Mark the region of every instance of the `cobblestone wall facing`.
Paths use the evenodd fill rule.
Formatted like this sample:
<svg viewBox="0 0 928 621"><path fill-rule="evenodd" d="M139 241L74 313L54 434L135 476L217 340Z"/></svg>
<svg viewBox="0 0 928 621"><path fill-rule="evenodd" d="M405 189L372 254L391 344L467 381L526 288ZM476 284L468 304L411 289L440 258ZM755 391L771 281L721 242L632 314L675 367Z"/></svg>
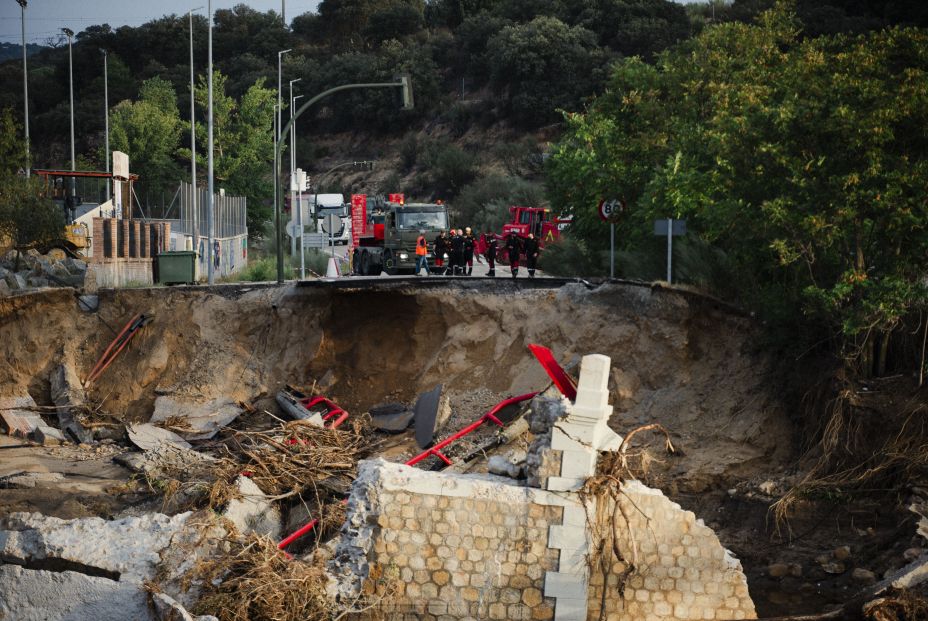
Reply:
<svg viewBox="0 0 928 621"><path fill-rule="evenodd" d="M714 532L688 511L666 498L660 491L648 488L635 480L625 484L620 502L621 509L618 521L618 546L626 563L610 555L606 573L599 564L591 571L588 605L588 620L599 619L604 585L606 589L605 609L607 621L709 620L754 619L756 615L740 562L723 547ZM596 521L594 539L608 538L609 518L599 517ZM614 503L599 508L597 516L612 516ZM628 572L628 565L637 560L634 571ZM617 595L624 579L622 596Z"/></svg>

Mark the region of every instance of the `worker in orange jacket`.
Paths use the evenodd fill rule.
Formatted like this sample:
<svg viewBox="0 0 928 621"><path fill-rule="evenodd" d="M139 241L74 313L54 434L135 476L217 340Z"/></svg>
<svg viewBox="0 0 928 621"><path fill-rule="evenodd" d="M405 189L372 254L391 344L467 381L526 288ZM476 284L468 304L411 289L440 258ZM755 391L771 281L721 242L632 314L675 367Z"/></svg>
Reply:
<svg viewBox="0 0 928 621"><path fill-rule="evenodd" d="M415 272L418 277L420 275L420 271L424 266L427 277L430 274L427 257L428 253L427 242L425 236L420 234L417 239L415 251L416 253L416 265Z"/></svg>

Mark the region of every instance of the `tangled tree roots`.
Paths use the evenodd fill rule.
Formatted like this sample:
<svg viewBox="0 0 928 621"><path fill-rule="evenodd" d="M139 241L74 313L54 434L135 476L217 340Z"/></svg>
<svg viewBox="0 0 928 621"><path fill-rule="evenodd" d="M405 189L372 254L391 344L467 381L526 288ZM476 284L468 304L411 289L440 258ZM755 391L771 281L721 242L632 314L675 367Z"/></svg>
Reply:
<svg viewBox="0 0 928 621"><path fill-rule="evenodd" d="M599 460L596 474L587 480L580 492L581 499L587 511L587 520L594 546L589 562L591 572L600 571L603 577L603 588L600 601L600 620L605 619L607 591L612 588L623 594L627 581L635 571L638 561L638 552L634 537L628 535L631 523L626 505L630 505L630 511L639 511L635 504L623 493L623 481L645 477L653 457L645 449L629 452L630 440L636 435L645 431L654 431L664 434L666 452L671 455L675 450L666 429L661 424L651 424L634 429L627 434L618 450ZM626 539L631 546L631 559L626 558L619 544ZM595 507L595 515L591 515L590 507Z"/></svg>
<svg viewBox="0 0 928 621"><path fill-rule="evenodd" d="M862 393L847 387L825 405L824 425L815 432L817 442L808 449L804 459L813 463L801 481L771 507L778 526L787 522L793 506L803 498L836 496L852 491L900 489L900 485L923 475L928 467L928 419L925 415L926 407L914 399L899 407L898 414L890 417L880 416L879 411L868 404L869 400L877 398L880 393Z"/></svg>

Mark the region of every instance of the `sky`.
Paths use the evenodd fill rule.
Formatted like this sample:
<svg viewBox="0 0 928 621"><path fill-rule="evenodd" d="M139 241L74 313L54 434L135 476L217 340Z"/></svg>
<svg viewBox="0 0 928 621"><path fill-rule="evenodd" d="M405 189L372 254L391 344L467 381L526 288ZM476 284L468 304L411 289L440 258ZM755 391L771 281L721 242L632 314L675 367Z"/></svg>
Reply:
<svg viewBox="0 0 928 621"><path fill-rule="evenodd" d="M125 25L137 26L167 14L184 14L192 8L206 6L207 0L28 0L26 12L26 40L30 43L42 43L60 33L60 29L67 27L77 33L92 25L107 23L114 28ZM16 0L0 0L0 42L20 43L21 39L21 9ZM239 4L245 4L261 12L270 10L281 11L281 0L212 0L212 9L227 9ZM286 15L288 22L295 16L314 10L319 0L284 0L286 4ZM207 9L203 8L198 13L205 14Z"/></svg>
<svg viewBox="0 0 928 621"><path fill-rule="evenodd" d="M189 9L206 4L206 0L28 0L26 15L26 42L43 44L50 38L60 34L60 29L66 27L77 33L92 25L107 23L114 28L125 25L137 26L167 14L185 14ZM21 41L21 9L16 0L0 0L0 42L17 43ZM239 4L245 4L258 11L281 10L281 0L212 0L212 9L229 8ZM286 4L286 15L288 22L295 16L315 10L319 0L284 0ZM686 3L694 0L677 0Z"/></svg>

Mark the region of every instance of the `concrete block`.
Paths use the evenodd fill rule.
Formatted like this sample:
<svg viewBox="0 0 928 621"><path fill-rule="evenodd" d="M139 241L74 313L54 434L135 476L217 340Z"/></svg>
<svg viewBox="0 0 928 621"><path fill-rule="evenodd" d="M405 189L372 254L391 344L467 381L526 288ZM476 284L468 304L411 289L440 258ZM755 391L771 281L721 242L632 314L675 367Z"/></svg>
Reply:
<svg viewBox="0 0 928 621"><path fill-rule="evenodd" d="M560 473L562 477L573 478L582 477L586 478L595 474L597 458L597 452L591 448L584 448L580 450L563 450L561 462L561 471Z"/></svg>
<svg viewBox="0 0 928 621"><path fill-rule="evenodd" d="M586 575L588 572L588 550L584 548L582 549L561 549L560 552L558 569L562 573L577 575Z"/></svg>
<svg viewBox="0 0 928 621"><path fill-rule="evenodd" d="M547 481L547 489L550 491L577 491L581 489L585 482L585 478L549 477Z"/></svg>
<svg viewBox="0 0 928 621"><path fill-rule="evenodd" d="M19 438L27 438L32 435L39 426L43 424L42 417L37 414L20 410L4 409L0 411L0 429L12 436ZM12 400L1 400L0 407L16 407L9 404Z"/></svg>
<svg viewBox="0 0 928 621"><path fill-rule="evenodd" d="M585 596L581 599L557 598L555 608L554 621L586 621L587 617L587 600Z"/></svg>
<svg viewBox="0 0 928 621"><path fill-rule="evenodd" d="M92 619L96 621L155 621L155 617L148 607L146 591L140 585L98 577L89 576L73 571L53 571L25 569L17 565L0 565L0 618L21 621L63 621L83 619Z"/></svg>
<svg viewBox="0 0 928 621"><path fill-rule="evenodd" d="M254 533L276 539L280 537L281 516L278 510L255 483L247 477L239 476L237 480L237 486L242 497L230 501L226 510L223 515L232 522L240 533Z"/></svg>
<svg viewBox="0 0 928 621"><path fill-rule="evenodd" d="M585 527L553 525L549 527L548 538L548 547L564 550L587 550L587 533Z"/></svg>
<svg viewBox="0 0 928 621"><path fill-rule="evenodd" d="M35 441L45 446L54 446L64 444L66 440L62 432L55 428L44 425L38 425L34 433L34 437Z"/></svg>
<svg viewBox="0 0 928 621"><path fill-rule="evenodd" d="M573 429L563 421L559 421L552 429L551 449L556 450L581 450L585 448L583 443L578 440L572 433Z"/></svg>
<svg viewBox="0 0 928 621"><path fill-rule="evenodd" d="M586 598L587 592L587 581L585 575L580 575L568 574L560 572L547 572L545 576L545 581L544 596L549 597L575 599L582 599Z"/></svg>
<svg viewBox="0 0 928 621"><path fill-rule="evenodd" d="M565 506L563 516L563 525L568 526L585 527L587 524L587 509L580 503L573 505ZM595 514L595 506L590 506L590 513L591 515Z"/></svg>

